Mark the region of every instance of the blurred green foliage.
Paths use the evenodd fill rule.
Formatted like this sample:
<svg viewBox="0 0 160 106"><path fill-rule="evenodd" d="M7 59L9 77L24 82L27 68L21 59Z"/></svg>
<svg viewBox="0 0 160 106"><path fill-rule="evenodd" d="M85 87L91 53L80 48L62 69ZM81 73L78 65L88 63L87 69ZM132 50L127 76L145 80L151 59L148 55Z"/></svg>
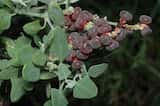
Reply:
<svg viewBox="0 0 160 106"><path fill-rule="evenodd" d="M153 32L151 35L144 37L140 36L139 32L134 33L134 34L127 37L127 39L121 42L121 47L108 55L106 52L101 56L97 54L90 64L95 64L95 62L100 62L104 61L109 63L109 68L107 72L96 81L100 89L99 88L100 93L99 96L89 101L84 101L76 100L78 101L73 101L73 105L77 105L78 102L82 106L100 106L98 105L105 106L160 106L160 82L159 84L160 78L160 35L159 37L160 32L159 28L160 24L160 0L115 0L117 1L109 0L82 0L76 5L80 6L84 9L91 11L102 16L107 16L108 20L114 21L118 21L118 15L121 10L127 10L134 14L134 22L137 22L139 15L146 14L152 16L153 20L152 28Z"/></svg>

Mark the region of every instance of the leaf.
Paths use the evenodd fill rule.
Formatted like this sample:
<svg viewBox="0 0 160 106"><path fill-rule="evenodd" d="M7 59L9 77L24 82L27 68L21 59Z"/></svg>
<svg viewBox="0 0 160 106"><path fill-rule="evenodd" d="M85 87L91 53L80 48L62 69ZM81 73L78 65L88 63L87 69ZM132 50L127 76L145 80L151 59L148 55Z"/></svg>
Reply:
<svg viewBox="0 0 160 106"><path fill-rule="evenodd" d="M98 77L99 76L104 73L104 70L105 72L108 66L108 64L104 63L102 64L94 65L89 68L88 72L89 76L90 76L94 78Z"/></svg>
<svg viewBox="0 0 160 106"><path fill-rule="evenodd" d="M68 54L69 51L68 46L67 39L65 33L63 29L59 27L56 27L54 30L54 38L50 48L50 54L52 54L57 57L58 57L60 61L63 61Z"/></svg>
<svg viewBox="0 0 160 106"><path fill-rule="evenodd" d="M55 25L62 26L64 25L64 16L63 12L57 3L53 1L51 1L49 5L48 12L48 14L50 18L54 23Z"/></svg>
<svg viewBox="0 0 160 106"><path fill-rule="evenodd" d="M28 34L32 36L32 37L37 35L37 33L41 30L42 26L41 28L40 21L39 20L35 20L35 21L28 23L23 26L23 30Z"/></svg>
<svg viewBox="0 0 160 106"><path fill-rule="evenodd" d="M52 43L54 36L54 30L52 28L46 37L45 35L43 38L43 42L46 48L48 48L48 46Z"/></svg>
<svg viewBox="0 0 160 106"><path fill-rule="evenodd" d="M24 81L23 85L23 89L26 91L32 91L34 86L33 87L33 83L25 81Z"/></svg>
<svg viewBox="0 0 160 106"><path fill-rule="evenodd" d="M14 40L6 38L2 39L5 41L6 47L7 52L10 57L15 58L17 55L17 51L15 47L15 45L16 45Z"/></svg>
<svg viewBox="0 0 160 106"><path fill-rule="evenodd" d="M47 59L47 56L39 50L38 50L34 53L33 54L32 59L33 63L37 65L42 66L46 63Z"/></svg>
<svg viewBox="0 0 160 106"><path fill-rule="evenodd" d="M18 58L22 65L23 64L28 64L32 62L32 56L33 50L31 46L27 45L23 47L18 51Z"/></svg>
<svg viewBox="0 0 160 106"><path fill-rule="evenodd" d="M47 100L44 104L43 106L52 106L52 101L51 100Z"/></svg>
<svg viewBox="0 0 160 106"><path fill-rule="evenodd" d="M1 71L0 72L0 80L9 80L10 79L18 76L18 69L13 67L10 67L6 68Z"/></svg>
<svg viewBox="0 0 160 106"><path fill-rule="evenodd" d="M12 102L16 102L25 94L25 90L23 88L24 84L23 86L24 82L22 79L16 78L12 78L11 81L12 86L11 89L10 97Z"/></svg>
<svg viewBox="0 0 160 106"><path fill-rule="evenodd" d="M11 15L8 11L1 9L0 10L0 20L1 18L0 27L0 31L1 31L5 30L9 28L11 24Z"/></svg>
<svg viewBox="0 0 160 106"><path fill-rule="evenodd" d="M64 96L62 91L57 89L52 88L51 91L51 98L52 106L67 106L68 102L65 96Z"/></svg>
<svg viewBox="0 0 160 106"><path fill-rule="evenodd" d="M60 65L58 67L58 71L56 73L59 79L59 80L63 80L67 78L71 73L71 72L68 67L68 66L62 63L60 63Z"/></svg>
<svg viewBox="0 0 160 106"><path fill-rule="evenodd" d="M25 65L24 66L22 72L22 76L24 80L32 82L38 81L40 78L40 69L35 67L33 64L27 64Z"/></svg>
<svg viewBox="0 0 160 106"><path fill-rule="evenodd" d="M40 79L43 80L47 80L52 79L56 77L56 74L55 74L51 72L44 72L40 74Z"/></svg>
<svg viewBox="0 0 160 106"><path fill-rule="evenodd" d="M42 46L40 44L41 40L42 39L38 36L34 36L33 39L35 44L39 47Z"/></svg>
<svg viewBox="0 0 160 106"><path fill-rule="evenodd" d="M49 5L49 4L51 0L37 0L39 1L48 5Z"/></svg>
<svg viewBox="0 0 160 106"><path fill-rule="evenodd" d="M1 0L0 3L1 5L1 3L9 7L9 8L13 8L14 7L12 2L10 1L12 0Z"/></svg>
<svg viewBox="0 0 160 106"><path fill-rule="evenodd" d="M31 44L31 40L29 39L23 35L19 37L15 42L16 46L15 44L15 48L19 48L19 49L27 45L30 45Z"/></svg>
<svg viewBox="0 0 160 106"><path fill-rule="evenodd" d="M77 82L74 88L73 89L73 95L75 98L84 99L88 99L92 98L96 96L98 92L98 90L94 82L87 76L85 76L85 77L81 79L78 81Z"/></svg>
<svg viewBox="0 0 160 106"><path fill-rule="evenodd" d="M3 59L5 60L0 60L0 70L2 70L10 66L11 65L9 60Z"/></svg>

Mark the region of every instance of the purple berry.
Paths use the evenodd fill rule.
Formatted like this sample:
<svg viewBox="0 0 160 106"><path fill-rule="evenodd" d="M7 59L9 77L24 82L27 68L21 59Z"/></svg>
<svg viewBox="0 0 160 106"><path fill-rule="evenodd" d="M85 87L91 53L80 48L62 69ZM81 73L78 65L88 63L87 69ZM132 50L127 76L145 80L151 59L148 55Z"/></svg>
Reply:
<svg viewBox="0 0 160 106"><path fill-rule="evenodd" d="M88 36L91 38L93 38L97 36L98 34L98 28L96 27L94 27L88 30Z"/></svg>
<svg viewBox="0 0 160 106"><path fill-rule="evenodd" d="M83 43L83 45L80 49L81 52L85 54L90 54L93 50L89 43L89 41L85 41L87 42Z"/></svg>
<svg viewBox="0 0 160 106"><path fill-rule="evenodd" d="M105 35L101 35L100 38L100 42L104 45L108 45L112 43L113 41L114 40L110 37Z"/></svg>
<svg viewBox="0 0 160 106"><path fill-rule="evenodd" d="M82 51L78 50L76 52L76 57L81 60L86 60L88 57L89 56L82 53L80 52Z"/></svg>
<svg viewBox="0 0 160 106"><path fill-rule="evenodd" d="M75 7L74 9L74 13L72 15L72 19L75 20L76 20L81 12L82 11L80 7Z"/></svg>
<svg viewBox="0 0 160 106"><path fill-rule="evenodd" d="M105 20L102 18L94 20L94 24L99 27L100 26L104 26L102 25L106 24L106 20Z"/></svg>
<svg viewBox="0 0 160 106"><path fill-rule="evenodd" d="M119 47L119 42L118 42L114 40L109 46L106 46L106 50L111 51Z"/></svg>
<svg viewBox="0 0 160 106"><path fill-rule="evenodd" d="M121 28L120 31L120 33L116 36L115 40L120 41L124 39L126 37L127 33L126 29Z"/></svg>
<svg viewBox="0 0 160 106"><path fill-rule="evenodd" d="M89 42L90 46L94 49L97 49L101 47L101 43L99 39L100 38L94 37L96 38L92 38Z"/></svg>
<svg viewBox="0 0 160 106"><path fill-rule="evenodd" d="M83 62L79 60L75 60L75 62L74 60L71 66L72 66L72 69L77 70L81 68L84 63Z"/></svg>
<svg viewBox="0 0 160 106"><path fill-rule="evenodd" d="M105 25L98 27L98 33L101 34L102 34L112 31L112 27L110 25L106 24Z"/></svg>
<svg viewBox="0 0 160 106"><path fill-rule="evenodd" d="M145 24L151 24L152 22L152 18L149 16L145 15L141 15L139 19L140 23Z"/></svg>
<svg viewBox="0 0 160 106"><path fill-rule="evenodd" d="M76 58L76 51L72 50L68 53L70 54L65 58L65 61L70 62L72 62L74 58L75 56Z"/></svg>
<svg viewBox="0 0 160 106"><path fill-rule="evenodd" d="M131 21L133 19L133 15L129 12L125 10L123 10L120 12L120 16L121 18L126 20L127 21Z"/></svg>

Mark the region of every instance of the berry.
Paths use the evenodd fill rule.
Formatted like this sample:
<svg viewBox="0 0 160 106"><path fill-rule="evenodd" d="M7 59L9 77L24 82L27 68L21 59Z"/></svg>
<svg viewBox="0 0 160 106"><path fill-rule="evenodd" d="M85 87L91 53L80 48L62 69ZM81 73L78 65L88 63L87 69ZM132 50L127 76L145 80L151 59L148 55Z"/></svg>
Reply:
<svg viewBox="0 0 160 106"><path fill-rule="evenodd" d="M113 39L110 37L105 35L101 35L100 38L100 42L104 45L108 45L112 43Z"/></svg>
<svg viewBox="0 0 160 106"><path fill-rule="evenodd" d="M152 22L152 18L149 16L145 15L141 15L139 19L140 23L145 24L151 24Z"/></svg>
<svg viewBox="0 0 160 106"><path fill-rule="evenodd" d="M72 25L72 21L69 16L65 16L64 19L65 17L65 25L67 26L71 26Z"/></svg>
<svg viewBox="0 0 160 106"><path fill-rule="evenodd" d="M81 12L82 11L80 7L76 7L75 6L74 11L71 17L73 19L71 20L76 20Z"/></svg>
<svg viewBox="0 0 160 106"><path fill-rule="evenodd" d="M148 35L151 33L152 33L152 29L148 26L144 27L141 31L141 35L143 36Z"/></svg>
<svg viewBox="0 0 160 106"><path fill-rule="evenodd" d="M89 42L90 46L94 49L97 49L101 47L101 43L98 37L94 37L96 38L92 38Z"/></svg>
<svg viewBox="0 0 160 106"><path fill-rule="evenodd" d="M70 42L68 42L72 45L73 49L77 49L81 47L83 44L83 40L79 33L76 32L72 32L68 38L69 38Z"/></svg>
<svg viewBox="0 0 160 106"><path fill-rule="evenodd" d="M80 52L82 51L78 50L76 52L76 57L81 60L86 60L88 57L89 56L82 53Z"/></svg>
<svg viewBox="0 0 160 106"><path fill-rule="evenodd" d="M93 50L89 43L89 41L86 41L82 46L80 49L81 52L85 54L90 54Z"/></svg>
<svg viewBox="0 0 160 106"><path fill-rule="evenodd" d="M94 24L99 27L100 26L104 26L102 25L106 24L106 20L105 20L102 18L94 20Z"/></svg>
<svg viewBox="0 0 160 106"><path fill-rule="evenodd" d="M101 34L102 34L112 31L112 27L110 25L106 24L105 25L98 27L98 33Z"/></svg>
<svg viewBox="0 0 160 106"><path fill-rule="evenodd" d="M72 66L72 69L77 70L81 68L84 63L82 61L75 59L77 60L74 60L71 66Z"/></svg>
<svg viewBox="0 0 160 106"><path fill-rule="evenodd" d="M82 30L87 23L93 19L93 18L92 14L87 11L82 11L77 18L76 22L75 23L75 27L78 29Z"/></svg>
<svg viewBox="0 0 160 106"><path fill-rule="evenodd" d="M120 33L116 36L115 40L119 41L123 40L126 36L127 32L125 29L121 28L120 31Z"/></svg>
<svg viewBox="0 0 160 106"><path fill-rule="evenodd" d="M98 31L97 27L92 27L94 28L89 29L87 33L90 38L93 38L97 36L98 35Z"/></svg>
<svg viewBox="0 0 160 106"><path fill-rule="evenodd" d="M72 50L71 50L69 54L65 59L65 61L70 62L72 62L76 56L76 51Z"/></svg>
<svg viewBox="0 0 160 106"><path fill-rule="evenodd" d="M118 42L114 40L109 46L106 46L106 50L111 51L119 47L119 42Z"/></svg>
<svg viewBox="0 0 160 106"><path fill-rule="evenodd" d="M89 12L85 10L81 12L83 13L81 14L84 19L88 21L91 21L93 19L93 15Z"/></svg>
<svg viewBox="0 0 160 106"><path fill-rule="evenodd" d="M133 15L129 12L125 10L121 10L123 11L120 11L120 17L121 19L125 19L127 21L131 21L133 19Z"/></svg>

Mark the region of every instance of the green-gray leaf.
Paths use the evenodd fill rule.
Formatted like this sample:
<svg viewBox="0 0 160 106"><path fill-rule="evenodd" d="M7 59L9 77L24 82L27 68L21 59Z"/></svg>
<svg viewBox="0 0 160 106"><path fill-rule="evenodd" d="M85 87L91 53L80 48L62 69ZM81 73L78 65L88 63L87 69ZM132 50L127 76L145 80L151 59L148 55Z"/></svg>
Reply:
<svg viewBox="0 0 160 106"><path fill-rule="evenodd" d="M57 75L52 72L42 72L40 75L40 79L43 80L47 80L52 79L56 77L56 76Z"/></svg>
<svg viewBox="0 0 160 106"><path fill-rule="evenodd" d="M58 25L62 26L60 25L64 25L64 17L63 12L56 2L52 1L49 5L48 14L51 19L54 23L54 24Z"/></svg>
<svg viewBox="0 0 160 106"><path fill-rule="evenodd" d="M12 17L10 13L8 11L1 9L0 10L0 20L1 18L0 27L0 31L1 31L5 30L9 28L11 24L11 17Z"/></svg>
<svg viewBox="0 0 160 106"><path fill-rule="evenodd" d="M32 56L33 50L31 46L27 45L21 48L20 49L18 52L18 58L22 65L23 64L28 64L32 62Z"/></svg>
<svg viewBox="0 0 160 106"><path fill-rule="evenodd" d="M68 67L67 65L61 63L58 67L58 71L56 73L59 79L59 80L63 80L67 78L71 73L71 72Z"/></svg>
<svg viewBox="0 0 160 106"><path fill-rule="evenodd" d="M105 72L108 66L108 64L104 63L102 64L94 65L89 68L88 72L91 77L95 78L99 76L104 73L104 70Z"/></svg>
<svg viewBox="0 0 160 106"><path fill-rule="evenodd" d="M47 56L39 50L38 50L33 54L32 59L33 63L37 65L42 66L46 63L47 59Z"/></svg>
<svg viewBox="0 0 160 106"><path fill-rule="evenodd" d="M43 42L45 46L45 48L49 48L47 47L52 43L54 36L54 31L55 30L51 29L48 34L49 35L45 35L43 38Z"/></svg>
<svg viewBox="0 0 160 106"><path fill-rule="evenodd" d="M52 88L51 91L51 98L52 106L67 106L68 102L62 91L57 89Z"/></svg>
<svg viewBox="0 0 160 106"><path fill-rule="evenodd" d="M88 99L92 98L96 96L98 92L97 88L94 82L87 76L85 76L85 77L81 79L78 81L73 89L73 95L75 98L84 99Z"/></svg>
<svg viewBox="0 0 160 106"><path fill-rule="evenodd" d="M27 64L25 65L24 66L22 71L22 75L24 80L34 82L39 80L40 78L40 69L36 67L32 64Z"/></svg>
<svg viewBox="0 0 160 106"><path fill-rule="evenodd" d="M50 48L50 54L51 54L59 58L60 61L63 61L68 54L69 51L67 50L69 50L68 47L67 39L65 33L63 29L59 27L56 27L54 30L54 38Z"/></svg>
<svg viewBox="0 0 160 106"><path fill-rule="evenodd" d="M0 80L8 80L12 78L14 78L18 76L18 69L13 67L9 67L7 68L6 68L1 71L0 72Z"/></svg>
<svg viewBox="0 0 160 106"><path fill-rule="evenodd" d="M39 20L35 20L35 21L28 23L23 26L23 30L28 34L32 36L36 36L39 31L40 31L42 27L41 28L40 21Z"/></svg>
<svg viewBox="0 0 160 106"><path fill-rule="evenodd" d="M52 101L51 100L47 100L44 104L43 106L52 106Z"/></svg>
<svg viewBox="0 0 160 106"><path fill-rule="evenodd" d="M9 7L9 8L13 8L14 6L12 2L10 1L12 0L1 0L0 3L1 3Z"/></svg>
<svg viewBox="0 0 160 106"><path fill-rule="evenodd" d="M11 64L9 60L3 59L5 60L0 60L0 70L2 70L10 66Z"/></svg>
<svg viewBox="0 0 160 106"><path fill-rule="evenodd" d="M16 102L17 101L24 95L25 91L23 88L24 84L24 81L22 79L16 78L12 78L11 81L12 86L11 89L10 97L12 102Z"/></svg>

